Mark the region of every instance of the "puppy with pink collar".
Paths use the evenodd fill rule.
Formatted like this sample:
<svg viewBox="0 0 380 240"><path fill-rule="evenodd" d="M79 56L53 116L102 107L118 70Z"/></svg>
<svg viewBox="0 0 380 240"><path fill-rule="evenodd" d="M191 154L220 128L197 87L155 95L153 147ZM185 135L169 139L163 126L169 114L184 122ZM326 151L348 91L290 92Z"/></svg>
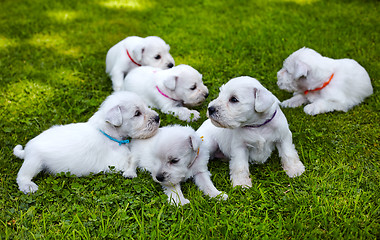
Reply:
<svg viewBox="0 0 380 240"><path fill-rule="evenodd" d="M161 69L147 66L134 69L125 77L123 84L123 90L135 92L151 107L159 109L164 113L168 114L172 114L181 120L189 122L198 120L200 116L199 112L195 110L191 110L186 107L190 107L199 105L208 97L208 89L203 83L201 74L196 70L190 66L186 65L179 65L172 68L163 70Z"/></svg>

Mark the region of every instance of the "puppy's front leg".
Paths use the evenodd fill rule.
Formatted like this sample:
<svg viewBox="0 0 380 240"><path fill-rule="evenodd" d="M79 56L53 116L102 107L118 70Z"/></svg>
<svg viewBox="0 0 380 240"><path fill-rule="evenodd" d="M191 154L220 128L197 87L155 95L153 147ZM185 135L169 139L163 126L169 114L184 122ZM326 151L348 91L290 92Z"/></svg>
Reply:
<svg viewBox="0 0 380 240"><path fill-rule="evenodd" d="M230 174L231 180L233 184L233 187L237 186L241 186L247 188L248 188L252 187L252 183L250 178L248 157L248 150L247 148L243 146L239 147L233 146L232 148L230 164Z"/></svg>
<svg viewBox="0 0 380 240"><path fill-rule="evenodd" d="M179 184L171 186L163 186L165 194L168 196L168 200L171 204L180 205L184 205L190 203L190 201L184 197Z"/></svg>
<svg viewBox="0 0 380 240"><path fill-rule="evenodd" d="M136 157L130 156L129 155L127 162L127 166L124 170L123 175L123 177L128 178L133 178L137 177L136 169L138 164L138 159Z"/></svg>
<svg viewBox="0 0 380 240"><path fill-rule="evenodd" d="M112 82L114 92L115 91L119 91L123 90L124 74L121 70L113 69L110 74Z"/></svg>
<svg viewBox="0 0 380 240"><path fill-rule="evenodd" d="M211 175L207 170L207 172L203 172L195 174L193 178L194 178L195 183L199 188L202 191L207 195L213 198L219 196L224 200L228 199L228 195L220 191L218 191L212 182L210 178L210 174Z"/></svg>
<svg viewBox="0 0 380 240"><path fill-rule="evenodd" d="M291 132L285 137L284 137L282 141L277 143L277 147L281 158L281 162L284 170L285 170L287 175L292 178L298 176L300 176L305 170L305 168L303 164L299 159L299 158L298 154L292 142Z"/></svg>
<svg viewBox="0 0 380 240"><path fill-rule="evenodd" d="M307 101L306 97L302 94L296 94L291 98L282 102L281 105L281 106L285 107L289 107L293 108L298 107L306 103L307 103Z"/></svg>
<svg viewBox="0 0 380 240"><path fill-rule="evenodd" d="M162 111L168 114L173 113L175 117L176 116L181 120L189 122L198 120L200 118L200 114L198 111L194 110L189 110L188 108L184 107L173 107L171 108L162 109Z"/></svg>

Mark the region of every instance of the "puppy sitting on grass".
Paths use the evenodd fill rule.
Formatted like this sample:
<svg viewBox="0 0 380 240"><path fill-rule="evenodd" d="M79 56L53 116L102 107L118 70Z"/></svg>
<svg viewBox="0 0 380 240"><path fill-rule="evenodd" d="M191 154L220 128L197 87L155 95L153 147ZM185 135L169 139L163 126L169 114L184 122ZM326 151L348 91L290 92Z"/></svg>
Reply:
<svg viewBox="0 0 380 240"><path fill-rule="evenodd" d="M239 77L231 80L226 84L222 86L219 96L209 104L208 111L209 120L206 120L197 131L197 135L204 136L204 143L212 156L218 151L222 152L224 156L230 159L230 175L233 186L237 186L252 187L249 170L249 163L264 163L271 154L275 147L277 147L283 168L289 177L295 177L300 175L305 171L305 167L299 159L297 152L292 142L292 135L289 129L286 118L279 107L279 102L277 98L259 83L256 79L249 77Z"/></svg>
<svg viewBox="0 0 380 240"><path fill-rule="evenodd" d="M143 38L135 36L131 36L126 38L115 45L107 52L106 61L106 72L110 75L113 85L114 91L120 91L122 87L124 77L131 69L141 66L151 66L164 69L173 67L175 63L169 52L170 48L161 38L154 36Z"/></svg>
<svg viewBox="0 0 380 240"><path fill-rule="evenodd" d="M151 67L144 67L136 68L128 74L124 80L123 89L125 90L134 92L140 95L149 106L160 109L164 113L168 114L172 113L180 119L187 122L199 120L200 115L198 111L189 109L184 106L196 106L201 104L208 96L208 90L202 81L202 75L195 69L187 65L179 65L169 69L163 70Z"/></svg>
<svg viewBox="0 0 380 240"><path fill-rule="evenodd" d="M140 140L134 140L131 144L131 161L130 168L124 173L132 178L137 176L136 171L137 166L149 171L155 181L161 184L171 203L178 205L183 205L189 203L189 200L184 197L181 191L180 183L192 177L196 185L207 195L211 197L216 197L220 195L223 199L227 199L227 195L217 190L210 179L210 173L207 166L209 157L207 148L202 144L202 140L191 127L173 126L167 126L159 129L156 135L148 139Z"/></svg>
<svg viewBox="0 0 380 240"><path fill-rule="evenodd" d="M354 106L362 102L367 97L374 93L369 76L365 69L353 59L340 59L336 60L322 56L314 50L307 48L302 48L291 54L284 62L283 67L277 74L278 81L277 83L280 88L294 93L293 97L282 102L282 106L287 107L297 107L303 104L307 104L304 108L305 113L312 115L329 112L337 110L346 112Z"/></svg>
<svg viewBox="0 0 380 240"><path fill-rule="evenodd" d="M34 192L38 190L38 186L30 180L41 171L44 170L54 174L62 172L69 172L78 176L84 176L92 173L107 172L110 166L114 166L117 171L125 171L129 166L130 150L128 146L129 142L128 138L148 138L152 136L157 132L159 125L159 117L157 113L146 106L140 97L133 93L123 92L118 92L111 95L104 101L97 112L90 118L88 122L71 124L60 126L55 126L45 131L27 143L24 151L21 145L17 145L14 149L14 154L18 157L24 160L17 177L17 181L20 190L26 194Z"/></svg>

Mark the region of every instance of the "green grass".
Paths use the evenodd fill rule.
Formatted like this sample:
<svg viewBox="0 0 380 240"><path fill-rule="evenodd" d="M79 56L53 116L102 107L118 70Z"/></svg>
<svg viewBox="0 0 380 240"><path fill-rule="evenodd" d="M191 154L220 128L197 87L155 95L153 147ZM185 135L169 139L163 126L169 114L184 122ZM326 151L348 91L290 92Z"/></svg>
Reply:
<svg viewBox="0 0 380 240"><path fill-rule="evenodd" d="M124 1L118 0L48 1L2 0L0 15L0 162L0 239L70 238L91 239L127 238L131 239L375 239L380 236L380 170L379 157L380 115L379 84L380 74L380 13L379 1L338 0L259 0L255 1L169 0ZM347 113L335 112L312 117L305 114L301 108L283 110L288 119L296 147L307 171L299 178L289 179L281 168L276 151L264 165L251 165L252 189L231 188L227 161L211 161L209 165L213 181L218 189L227 192L229 199L221 202L204 196L191 181L184 183L182 189L190 204L180 208L168 205L166 197L158 184L145 172L139 172L139 177L132 180L125 179L119 174L101 174L80 178L66 174L55 176L40 174L34 179L40 188L34 195L24 195L18 189L15 179L22 162L12 154L13 146L26 142L53 125L85 121L95 112L99 105L111 91L111 82L105 74L105 55L109 48L122 39L132 35L143 36L158 35L171 45L171 53L177 64L189 64L203 74L203 78L210 91L209 101L217 96L219 87L233 77L248 75L256 78L282 101L292 96L276 87L276 72L281 68L283 60L292 52L304 46L312 48L324 55L334 58L353 58L366 68L372 80L375 94ZM207 102L197 108L202 113L202 119L189 125L197 129L205 118ZM175 123L186 124L173 117L162 115L162 126Z"/></svg>

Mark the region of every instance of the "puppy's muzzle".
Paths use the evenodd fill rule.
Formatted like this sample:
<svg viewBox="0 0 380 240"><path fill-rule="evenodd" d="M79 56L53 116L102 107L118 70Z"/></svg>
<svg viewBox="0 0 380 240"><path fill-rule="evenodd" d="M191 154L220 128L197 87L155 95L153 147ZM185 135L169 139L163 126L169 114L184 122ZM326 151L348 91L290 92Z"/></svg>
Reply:
<svg viewBox="0 0 380 240"><path fill-rule="evenodd" d="M158 115L154 117L154 121L157 123L161 122L160 121L160 119L159 115Z"/></svg>
<svg viewBox="0 0 380 240"><path fill-rule="evenodd" d="M165 180L165 175L162 173L158 174L156 177L157 181L162 182L166 181Z"/></svg>
<svg viewBox="0 0 380 240"><path fill-rule="evenodd" d="M217 110L214 106L212 106L208 108L208 110L209 116L213 115Z"/></svg>

